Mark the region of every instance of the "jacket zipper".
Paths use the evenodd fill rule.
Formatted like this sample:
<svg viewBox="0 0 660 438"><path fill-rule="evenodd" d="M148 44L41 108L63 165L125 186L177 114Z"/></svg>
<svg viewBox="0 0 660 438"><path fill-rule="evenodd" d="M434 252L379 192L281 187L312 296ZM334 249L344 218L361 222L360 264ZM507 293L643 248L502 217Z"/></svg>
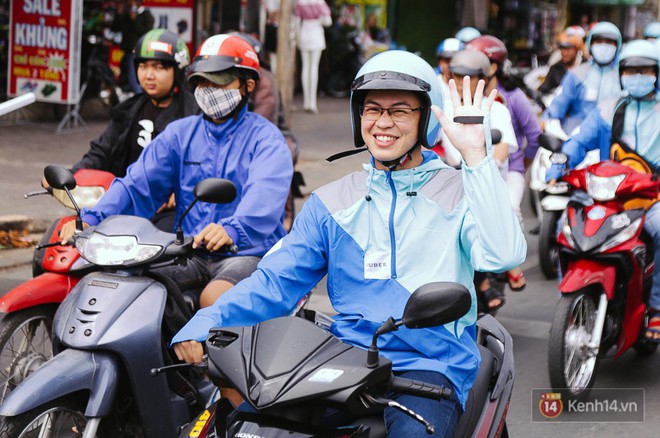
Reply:
<svg viewBox="0 0 660 438"><path fill-rule="evenodd" d="M392 193L392 201L390 213L389 218L389 232L391 244L391 279L397 279L396 268L396 247L394 225L394 218L395 210L397 199L397 194L393 179L392 180L391 170L387 174L387 179L391 189Z"/></svg>

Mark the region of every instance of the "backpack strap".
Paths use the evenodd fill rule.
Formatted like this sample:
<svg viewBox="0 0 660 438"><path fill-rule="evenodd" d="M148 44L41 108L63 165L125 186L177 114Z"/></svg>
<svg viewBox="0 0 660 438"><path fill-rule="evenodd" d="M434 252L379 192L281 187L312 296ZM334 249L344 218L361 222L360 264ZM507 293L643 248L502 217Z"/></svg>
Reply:
<svg viewBox="0 0 660 438"><path fill-rule="evenodd" d="M627 106L630 102L630 98L624 97L617 102L613 117L612 124L611 137L610 144L624 144L621 137L623 132L624 127L625 113Z"/></svg>

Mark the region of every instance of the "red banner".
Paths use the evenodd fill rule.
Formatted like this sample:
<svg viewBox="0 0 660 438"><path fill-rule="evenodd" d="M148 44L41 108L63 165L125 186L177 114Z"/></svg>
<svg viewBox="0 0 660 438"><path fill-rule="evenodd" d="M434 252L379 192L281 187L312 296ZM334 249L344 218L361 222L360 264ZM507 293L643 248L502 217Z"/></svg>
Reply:
<svg viewBox="0 0 660 438"><path fill-rule="evenodd" d="M76 103L79 97L80 67L80 45L82 26L82 0L12 0L10 14L10 31L8 85L8 90L10 97L34 91L38 100L56 103Z"/></svg>

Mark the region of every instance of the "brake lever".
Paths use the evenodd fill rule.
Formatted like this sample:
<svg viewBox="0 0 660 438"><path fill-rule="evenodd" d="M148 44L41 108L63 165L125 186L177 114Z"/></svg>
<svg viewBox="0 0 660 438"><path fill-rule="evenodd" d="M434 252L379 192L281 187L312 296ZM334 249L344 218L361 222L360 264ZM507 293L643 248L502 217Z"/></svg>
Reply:
<svg viewBox="0 0 660 438"><path fill-rule="evenodd" d="M51 247L58 246L75 246L75 243L71 241L67 242L66 244L62 244L60 240L56 242L52 242L47 244L40 244L36 245L35 249L38 250Z"/></svg>
<svg viewBox="0 0 660 438"><path fill-rule="evenodd" d="M44 189L44 190L29 192L23 195L24 199L27 199L34 196L48 195L52 193L51 192L47 190Z"/></svg>
<svg viewBox="0 0 660 438"><path fill-rule="evenodd" d="M425 426L426 433L429 435L435 434L435 426L431 424L426 420L422 416L411 409L393 400L388 399L367 394L362 394L366 401L374 405L378 405L390 407L399 410Z"/></svg>
<svg viewBox="0 0 660 438"><path fill-rule="evenodd" d="M183 363L168 365L162 367L156 368L152 368L150 371L150 375L154 377L162 373L165 373L182 369L192 368L196 368L200 369L204 371L208 369L208 355L204 354L201 361L196 363Z"/></svg>

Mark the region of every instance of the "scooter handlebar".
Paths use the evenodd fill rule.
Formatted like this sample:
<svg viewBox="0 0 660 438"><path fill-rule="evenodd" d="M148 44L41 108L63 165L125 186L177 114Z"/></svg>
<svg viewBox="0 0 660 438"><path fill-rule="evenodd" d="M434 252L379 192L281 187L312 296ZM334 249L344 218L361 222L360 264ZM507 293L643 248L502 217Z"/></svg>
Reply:
<svg viewBox="0 0 660 438"><path fill-rule="evenodd" d="M439 386L411 379L404 378L392 375L390 379L389 388L391 391L395 392L423 397L433 399L449 399L453 392L452 390L443 386Z"/></svg>

